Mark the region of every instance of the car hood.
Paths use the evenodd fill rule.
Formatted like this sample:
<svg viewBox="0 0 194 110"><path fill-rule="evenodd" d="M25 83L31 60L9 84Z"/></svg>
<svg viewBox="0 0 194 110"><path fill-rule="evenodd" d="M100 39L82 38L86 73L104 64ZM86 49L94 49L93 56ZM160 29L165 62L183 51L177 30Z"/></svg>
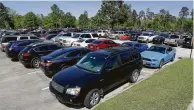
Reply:
<svg viewBox="0 0 194 110"><path fill-rule="evenodd" d="M53 81L54 81L59 84L65 87L68 86L77 86L82 87L86 85L91 83L91 82L95 81L100 78L100 75L98 74L92 73L81 69L75 66L71 66L73 67L70 67L61 71L54 75L56 76L53 77Z"/></svg>
<svg viewBox="0 0 194 110"><path fill-rule="evenodd" d="M154 59L160 60L161 59L166 55L158 52L149 51L145 51L141 53L141 55L143 58Z"/></svg>

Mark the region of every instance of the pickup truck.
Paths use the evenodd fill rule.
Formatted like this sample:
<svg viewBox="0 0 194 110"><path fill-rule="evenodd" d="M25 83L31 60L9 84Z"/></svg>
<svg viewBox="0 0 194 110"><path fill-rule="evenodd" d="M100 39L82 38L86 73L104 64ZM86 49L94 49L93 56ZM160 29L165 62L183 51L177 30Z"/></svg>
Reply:
<svg viewBox="0 0 194 110"><path fill-rule="evenodd" d="M173 45L177 47L183 44L184 38L183 40L182 36L178 35L170 35L170 37L169 38L165 38L164 44Z"/></svg>

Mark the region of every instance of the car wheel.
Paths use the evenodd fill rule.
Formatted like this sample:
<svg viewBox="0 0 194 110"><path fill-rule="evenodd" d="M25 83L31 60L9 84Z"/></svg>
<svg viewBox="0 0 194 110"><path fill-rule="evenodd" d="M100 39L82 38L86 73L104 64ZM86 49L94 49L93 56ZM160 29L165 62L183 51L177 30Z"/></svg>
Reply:
<svg viewBox="0 0 194 110"><path fill-rule="evenodd" d="M172 63L175 59L175 56L177 55L174 54L171 60Z"/></svg>
<svg viewBox="0 0 194 110"><path fill-rule="evenodd" d="M129 78L129 80L131 83L135 83L138 79L140 74L140 71L136 69L136 70L133 71Z"/></svg>
<svg viewBox="0 0 194 110"><path fill-rule="evenodd" d="M161 60L159 65L159 69L160 67L161 69L164 64L164 60Z"/></svg>
<svg viewBox="0 0 194 110"><path fill-rule="evenodd" d="M84 106L89 109L93 107L99 103L101 97L100 96L100 91L98 89L94 89L90 91L86 96L84 100Z"/></svg>
<svg viewBox="0 0 194 110"><path fill-rule="evenodd" d="M40 59L38 58L34 58L32 61L32 67L35 68L39 68L40 66Z"/></svg>

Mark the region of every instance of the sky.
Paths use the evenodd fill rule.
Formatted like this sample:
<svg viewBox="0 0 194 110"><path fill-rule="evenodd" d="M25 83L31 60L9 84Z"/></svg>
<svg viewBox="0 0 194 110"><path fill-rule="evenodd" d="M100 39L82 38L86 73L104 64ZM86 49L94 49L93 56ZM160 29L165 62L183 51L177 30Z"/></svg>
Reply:
<svg viewBox="0 0 194 110"><path fill-rule="evenodd" d="M14 10L18 13L22 15L26 14L27 12L31 11L37 14L41 14L46 15L51 12L51 11L50 7L54 4L57 4L61 10L62 10L65 12L70 12L77 18L78 18L80 14L84 13L85 10L88 11L88 16L91 17L95 15L100 8L101 6L101 1L4 1L2 2L5 6L9 7ZM158 13L160 9L164 9L169 10L170 14L175 15L173 16L178 16L179 12L183 6L185 6L189 8L189 11L190 13L193 7L193 1L125 1L126 4L131 4L133 10L134 8L137 12L138 13L142 10L146 11L147 8L150 8L150 12L151 11L155 13Z"/></svg>

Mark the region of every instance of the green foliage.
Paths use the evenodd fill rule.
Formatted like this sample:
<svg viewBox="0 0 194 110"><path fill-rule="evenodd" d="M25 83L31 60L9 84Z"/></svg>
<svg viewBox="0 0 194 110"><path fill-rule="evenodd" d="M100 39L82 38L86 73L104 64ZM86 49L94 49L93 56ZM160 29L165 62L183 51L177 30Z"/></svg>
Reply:
<svg viewBox="0 0 194 110"><path fill-rule="evenodd" d="M89 23L88 12L86 10L84 13L79 16L79 27L82 28L88 28L89 27Z"/></svg>

